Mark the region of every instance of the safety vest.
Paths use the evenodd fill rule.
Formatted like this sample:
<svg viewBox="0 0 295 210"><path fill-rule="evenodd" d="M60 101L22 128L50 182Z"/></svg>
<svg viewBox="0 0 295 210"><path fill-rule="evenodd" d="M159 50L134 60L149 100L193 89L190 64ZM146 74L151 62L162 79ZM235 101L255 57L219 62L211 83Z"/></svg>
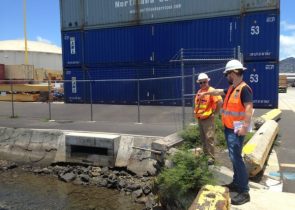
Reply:
<svg viewBox="0 0 295 210"><path fill-rule="evenodd" d="M222 114L222 121L224 126L231 129L234 129L233 122L236 121L243 121L245 118L245 108L242 103L241 98L241 96L242 88L246 86L252 91L250 87L244 82L242 82L235 88L232 86L228 89L223 105L221 112Z"/></svg>
<svg viewBox="0 0 295 210"><path fill-rule="evenodd" d="M206 92L207 90L204 91L200 89L197 93L196 97L195 98L195 107L194 114L195 112L195 117L199 119L207 119L213 112L216 108L216 105L212 99L212 96L208 95L206 95L200 99L198 98L198 94L202 92ZM208 91L213 90L214 90L211 86L210 88L209 86Z"/></svg>

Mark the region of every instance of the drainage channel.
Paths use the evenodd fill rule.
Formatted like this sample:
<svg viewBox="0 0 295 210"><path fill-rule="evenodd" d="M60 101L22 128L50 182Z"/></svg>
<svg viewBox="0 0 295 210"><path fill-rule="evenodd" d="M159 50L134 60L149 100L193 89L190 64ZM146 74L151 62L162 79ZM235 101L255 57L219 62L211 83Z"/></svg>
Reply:
<svg viewBox="0 0 295 210"><path fill-rule="evenodd" d="M119 147L120 139L120 135L108 134L86 133L75 132L71 132L66 134L65 142L66 146L66 162L87 163L99 166L103 166L114 167L115 165L117 155Z"/></svg>

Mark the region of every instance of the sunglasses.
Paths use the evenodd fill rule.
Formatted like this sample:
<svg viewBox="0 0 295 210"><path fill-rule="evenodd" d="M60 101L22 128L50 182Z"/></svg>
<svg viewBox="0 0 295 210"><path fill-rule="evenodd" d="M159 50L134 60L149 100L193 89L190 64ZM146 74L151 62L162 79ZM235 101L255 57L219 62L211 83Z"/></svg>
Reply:
<svg viewBox="0 0 295 210"><path fill-rule="evenodd" d="M206 81L202 81L204 82L199 82L200 85L205 84L208 82Z"/></svg>
<svg viewBox="0 0 295 210"><path fill-rule="evenodd" d="M225 77L226 77L234 71L230 71L230 72L225 73Z"/></svg>

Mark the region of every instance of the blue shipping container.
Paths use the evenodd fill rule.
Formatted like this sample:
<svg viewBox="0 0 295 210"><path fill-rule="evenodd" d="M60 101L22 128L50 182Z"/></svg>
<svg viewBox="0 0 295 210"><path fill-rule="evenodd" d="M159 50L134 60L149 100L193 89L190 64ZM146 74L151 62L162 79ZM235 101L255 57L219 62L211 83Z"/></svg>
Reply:
<svg viewBox="0 0 295 210"><path fill-rule="evenodd" d="M188 54L184 54L185 58L214 58L224 55L215 54L204 52L205 50L222 49L232 49L240 45L240 18L236 15L231 17L225 17L177 22L160 24L156 24L154 30L155 62L168 62L181 48L188 49L199 49Z"/></svg>
<svg viewBox="0 0 295 210"><path fill-rule="evenodd" d="M65 69L64 72L64 80L66 80L64 83L64 90L65 98L65 102L70 103L84 103L85 101L85 96L86 94L85 89L86 83L78 80L84 80L84 73L81 69L77 68L75 69Z"/></svg>
<svg viewBox="0 0 295 210"><path fill-rule="evenodd" d="M244 55L244 61L254 61L271 60L275 61L279 59L279 37L280 31L279 27L280 21L279 17L278 10L273 11L269 11L256 13L247 13L242 17L243 23L243 32L242 34L243 38L243 42L242 46Z"/></svg>
<svg viewBox="0 0 295 210"><path fill-rule="evenodd" d="M84 63L89 67L97 67L98 65L112 63L140 63L167 62L182 48L214 49L233 48L239 45L240 29L240 18L236 16L231 17L226 17L168 23L117 28L84 31L83 33L79 31L67 32L63 32L63 52L64 66L78 66L82 64L84 55ZM82 52L82 41L84 41L84 52ZM211 56L204 54L199 54L196 56Z"/></svg>
<svg viewBox="0 0 295 210"><path fill-rule="evenodd" d="M85 31L85 61L86 65L91 67L95 67L100 64L111 63L135 63L150 62L152 58L152 45L152 26L148 25L143 26L116 28L95 30Z"/></svg>
<svg viewBox="0 0 295 210"><path fill-rule="evenodd" d="M121 68L117 68L99 67L101 68L89 69L85 72L85 77L87 80L91 80L91 84L88 82L86 89L92 88L92 103L102 103L125 104L136 104L137 102L137 70L133 68L127 68L129 67ZM89 103L91 99L90 95L90 91L87 91L86 100ZM118 81L103 81L106 80L110 80L112 79L118 79ZM127 81L119 80L121 79L127 79ZM95 81L97 80L104 80L102 81Z"/></svg>
<svg viewBox="0 0 295 210"><path fill-rule="evenodd" d="M253 92L254 107L259 108L278 108L278 85L279 65L275 62L256 62L252 63L244 63L247 68L244 75L244 79L248 85L252 88Z"/></svg>
<svg viewBox="0 0 295 210"><path fill-rule="evenodd" d="M82 39L81 32L79 31L76 31L72 32L64 32L62 35L63 56L63 63L64 67L68 67L79 66L82 64Z"/></svg>

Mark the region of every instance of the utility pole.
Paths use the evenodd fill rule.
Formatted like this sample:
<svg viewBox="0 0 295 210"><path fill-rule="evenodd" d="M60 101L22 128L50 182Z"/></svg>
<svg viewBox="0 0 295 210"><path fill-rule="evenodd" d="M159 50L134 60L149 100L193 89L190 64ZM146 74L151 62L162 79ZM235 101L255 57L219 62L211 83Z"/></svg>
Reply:
<svg viewBox="0 0 295 210"><path fill-rule="evenodd" d="M24 33L25 49L25 57L24 61L26 62L24 62L27 66L28 64L28 55L27 40L26 25L26 0L23 0L23 4L24 20Z"/></svg>

